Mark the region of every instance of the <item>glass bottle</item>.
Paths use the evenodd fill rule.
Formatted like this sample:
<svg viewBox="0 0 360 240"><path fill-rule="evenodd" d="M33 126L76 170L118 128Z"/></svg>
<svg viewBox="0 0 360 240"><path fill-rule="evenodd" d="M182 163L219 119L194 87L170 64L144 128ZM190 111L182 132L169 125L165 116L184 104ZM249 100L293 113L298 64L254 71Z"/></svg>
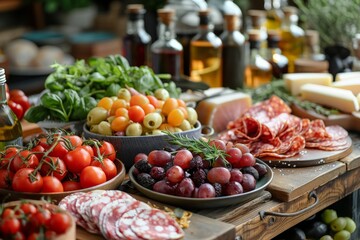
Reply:
<svg viewBox="0 0 360 240"><path fill-rule="evenodd" d="M238 29L240 26L239 20L239 16L234 14L225 14L225 31L221 34L220 38L223 42L222 57L222 63L223 69L222 73L223 87L227 87L235 89L243 87L244 80L245 62L245 38Z"/></svg>
<svg viewBox="0 0 360 240"><path fill-rule="evenodd" d="M300 58L303 52L304 42L304 34L305 36L304 30L297 25L298 21L297 8L288 6L283 8L285 15L285 17L281 27L281 39L279 43L279 46L283 54L288 58L289 62L289 71L290 73L294 72L294 63L296 59Z"/></svg>
<svg viewBox="0 0 360 240"><path fill-rule="evenodd" d="M131 66L138 66L147 65L149 62L149 50L151 42L151 36L145 31L144 26L144 20L143 20L145 12L144 8L142 4L128 4L127 9L128 17L126 34L123 39L123 54L128 61Z"/></svg>
<svg viewBox="0 0 360 240"><path fill-rule="evenodd" d="M183 48L180 42L175 39L174 20L175 11L172 9L158 9L157 13L159 18L159 39L151 45L151 61L152 67L155 73L167 73L171 74L174 80L179 80L182 74L183 54Z"/></svg>
<svg viewBox="0 0 360 240"><path fill-rule="evenodd" d="M214 34L213 30L213 26L210 21L209 14L209 10L199 10L200 21L199 32L191 41L190 46L190 76L191 80L196 81L201 81L207 84L211 87L222 87L222 43L221 39Z"/></svg>
<svg viewBox="0 0 360 240"><path fill-rule="evenodd" d="M264 3L264 8L266 11L266 29L270 29L279 30L281 27L284 16L284 14L282 10L281 9L282 6L281 5L282 1L280 0L265 0Z"/></svg>
<svg viewBox="0 0 360 240"><path fill-rule="evenodd" d="M259 30L260 32L260 49L261 53L265 55L265 54L267 47L267 39L266 20L266 12L263 10L258 10L252 9L248 11L249 22L248 31L251 31L251 29Z"/></svg>
<svg viewBox="0 0 360 240"><path fill-rule="evenodd" d="M246 87L255 88L263 84L269 83L272 78L272 68L270 63L260 55L260 30L252 30L248 32L250 48L250 58L249 63L246 67L245 74L246 83Z"/></svg>
<svg viewBox="0 0 360 240"><path fill-rule="evenodd" d="M4 150L5 147L9 145L22 145L22 127L20 122L16 116L10 108L7 103L5 85L6 81L5 72L4 68L0 68L0 150Z"/></svg>
<svg viewBox="0 0 360 240"><path fill-rule="evenodd" d="M274 30L269 30L268 33L268 37L267 41L268 45L267 57L266 58L268 61L272 66L272 73L273 77L278 79L282 78L283 74L287 73L288 71L288 60L282 53L278 45L280 40L280 34L278 31Z"/></svg>

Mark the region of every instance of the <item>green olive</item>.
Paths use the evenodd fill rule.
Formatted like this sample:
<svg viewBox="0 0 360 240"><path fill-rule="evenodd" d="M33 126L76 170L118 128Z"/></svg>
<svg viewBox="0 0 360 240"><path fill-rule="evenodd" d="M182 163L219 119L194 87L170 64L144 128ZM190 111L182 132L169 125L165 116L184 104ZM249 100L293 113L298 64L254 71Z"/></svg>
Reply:
<svg viewBox="0 0 360 240"><path fill-rule="evenodd" d="M99 123L98 128L99 134L106 135L107 135L111 136L112 134L111 126L109 122L105 121L103 121Z"/></svg>
<svg viewBox="0 0 360 240"><path fill-rule="evenodd" d="M131 98L131 94L129 90L125 88L121 88L118 92L117 96L119 99L123 99L128 102L129 102Z"/></svg>
<svg viewBox="0 0 360 240"><path fill-rule="evenodd" d="M162 123L162 117L159 113L155 112L154 112L147 114L144 118L143 123L146 128L151 129L155 129L159 128Z"/></svg>
<svg viewBox="0 0 360 240"><path fill-rule="evenodd" d="M115 116L111 116L107 118L107 120L111 125L112 121L116 118Z"/></svg>
<svg viewBox="0 0 360 240"><path fill-rule="evenodd" d="M157 99L162 100L164 101L170 97L169 92L167 90L163 88L161 88L157 89L154 93L154 95Z"/></svg>
<svg viewBox="0 0 360 240"><path fill-rule="evenodd" d="M152 131L151 134L152 135L164 135L165 133L158 129L156 129Z"/></svg>
<svg viewBox="0 0 360 240"><path fill-rule="evenodd" d="M179 127L181 129L184 131L186 131L192 129L192 127L189 121L188 120L184 120Z"/></svg>
<svg viewBox="0 0 360 240"><path fill-rule="evenodd" d="M91 125L90 128L90 132L95 133L99 133L98 125Z"/></svg>
<svg viewBox="0 0 360 240"><path fill-rule="evenodd" d="M188 118L187 119L192 126L194 126L196 123L198 119L198 115L195 109L190 107L187 107L186 109L188 114Z"/></svg>
<svg viewBox="0 0 360 240"><path fill-rule="evenodd" d="M126 136L141 136L142 134L142 128L141 124L137 123L131 123L126 129Z"/></svg>
<svg viewBox="0 0 360 240"><path fill-rule="evenodd" d="M104 108L100 107L96 107L92 109L91 109L88 114L87 117L87 125L89 125L89 126L98 124L102 121L106 120L106 119L108 116L108 111Z"/></svg>

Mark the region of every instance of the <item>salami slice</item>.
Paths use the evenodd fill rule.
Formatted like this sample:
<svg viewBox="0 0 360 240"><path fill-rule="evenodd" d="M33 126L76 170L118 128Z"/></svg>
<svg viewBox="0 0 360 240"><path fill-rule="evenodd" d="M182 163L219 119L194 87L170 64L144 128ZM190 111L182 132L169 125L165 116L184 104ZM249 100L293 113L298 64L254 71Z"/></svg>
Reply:
<svg viewBox="0 0 360 240"><path fill-rule="evenodd" d="M327 131L331 138L331 140L338 140L346 138L348 136L348 132L342 127L337 125L331 125L333 126L328 126L326 127L326 131Z"/></svg>
<svg viewBox="0 0 360 240"><path fill-rule="evenodd" d="M159 240L164 239L180 239L184 237L184 232L174 219L162 211L157 209L145 209L140 211L134 219L131 225L132 231L138 236L145 239L155 239Z"/></svg>
<svg viewBox="0 0 360 240"><path fill-rule="evenodd" d="M273 139L279 135L283 130L287 128L288 121L290 120L290 115L287 113L282 113L277 116L273 118L269 121L265 123L262 124L262 134L261 138L264 139Z"/></svg>
<svg viewBox="0 0 360 240"><path fill-rule="evenodd" d="M117 221L115 225L117 230L117 234L121 234L121 235L125 236L126 239L131 240L143 239L143 238L134 233L135 232L131 229L131 225L132 225L135 218L140 212L144 210L144 208L143 208L137 207L139 208L135 208L131 209L123 214L121 218Z"/></svg>
<svg viewBox="0 0 360 240"><path fill-rule="evenodd" d="M80 192L79 192L67 196L63 199L60 201L59 206L64 209L65 209L71 213L75 220L77 224L85 228L86 227L86 223L78 212L76 208L76 201L80 198L87 194L86 193Z"/></svg>
<svg viewBox="0 0 360 240"><path fill-rule="evenodd" d="M99 233L99 230L97 226L85 220L80 213L83 205L87 201L92 198L91 195L92 194L86 193L76 199L73 205L74 207L75 205L74 210L79 217L77 224L83 227L83 228L89 232L94 233Z"/></svg>
<svg viewBox="0 0 360 240"><path fill-rule="evenodd" d="M279 138L275 138L275 139L264 142L263 141L253 142L250 146L250 150L255 157L260 154L264 152L277 152L281 146L282 143Z"/></svg>

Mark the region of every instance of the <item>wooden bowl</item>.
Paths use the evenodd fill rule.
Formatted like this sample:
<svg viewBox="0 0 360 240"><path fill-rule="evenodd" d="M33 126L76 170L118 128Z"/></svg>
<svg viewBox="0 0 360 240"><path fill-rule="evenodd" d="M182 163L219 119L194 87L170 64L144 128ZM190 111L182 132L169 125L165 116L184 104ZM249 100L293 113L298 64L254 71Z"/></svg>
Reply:
<svg viewBox="0 0 360 240"><path fill-rule="evenodd" d="M113 178L106 182L102 184L88 188L77 190L58 193L37 193L19 192L11 190L4 189L0 189L0 198L3 201L12 201L24 199L28 199L39 200L43 198L48 199L52 201L57 204L66 196L79 191L83 192L87 192L95 190L110 190L117 189L124 179L126 173L124 165L120 160L114 160L118 170L118 174Z"/></svg>
<svg viewBox="0 0 360 240"><path fill-rule="evenodd" d="M161 149L165 147L175 147L167 141L168 137L167 135L156 135L134 136L107 136L90 132L86 124L84 124L83 128L84 138L90 138L100 140L104 140L109 142L113 144L117 152L117 156L125 165L127 172L133 164L134 157L139 153L143 153L147 154L153 150L157 149ZM181 135L186 136L192 138L200 138L202 135L202 127L200 123L201 122L197 122L193 129L187 131L175 133L177 135Z"/></svg>
<svg viewBox="0 0 360 240"><path fill-rule="evenodd" d="M69 229L63 234L59 235L54 238L54 240L75 240L76 238L76 224L74 219L70 213L64 210L53 204L50 204L44 201L34 200L26 199L26 202L39 206L46 204L51 208L51 210L57 211L61 211L66 213L71 219L71 225ZM24 202L22 201L14 201L3 204L3 207L14 207L18 206Z"/></svg>

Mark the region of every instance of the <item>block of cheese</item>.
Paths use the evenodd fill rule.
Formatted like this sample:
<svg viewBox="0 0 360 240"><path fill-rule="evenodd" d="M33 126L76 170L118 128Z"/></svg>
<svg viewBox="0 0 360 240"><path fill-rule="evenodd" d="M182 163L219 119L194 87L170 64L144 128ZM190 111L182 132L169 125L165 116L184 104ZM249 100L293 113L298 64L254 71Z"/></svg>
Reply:
<svg viewBox="0 0 360 240"><path fill-rule="evenodd" d="M198 114L199 121L204 125L212 126L215 132L220 132L226 129L228 122L234 120L239 117L251 106L252 102L250 95L244 93L238 92L233 93L210 98L203 100L197 105L196 110Z"/></svg>
<svg viewBox="0 0 360 240"><path fill-rule="evenodd" d="M346 89L352 91L354 95L358 95L360 92L360 77L356 79L355 78L346 80L344 81L340 81L334 82L333 81L332 86L337 88Z"/></svg>
<svg viewBox="0 0 360 240"><path fill-rule="evenodd" d="M302 99L307 100L322 105L330 107L335 108L343 112L350 113L354 111L359 111L359 102L355 96L350 90L342 89L314 84L306 84L301 87L301 95Z"/></svg>
<svg viewBox="0 0 360 240"><path fill-rule="evenodd" d="M333 78L331 74L329 73L290 73L288 74L284 74L285 87L289 90L291 94L295 96L299 95L300 91L300 87L305 84L310 83L321 85L329 86L332 82Z"/></svg>
<svg viewBox="0 0 360 240"><path fill-rule="evenodd" d="M338 81L348 80L355 79L360 79L360 71L356 71L354 72L350 72L338 73L336 76L335 80Z"/></svg>

